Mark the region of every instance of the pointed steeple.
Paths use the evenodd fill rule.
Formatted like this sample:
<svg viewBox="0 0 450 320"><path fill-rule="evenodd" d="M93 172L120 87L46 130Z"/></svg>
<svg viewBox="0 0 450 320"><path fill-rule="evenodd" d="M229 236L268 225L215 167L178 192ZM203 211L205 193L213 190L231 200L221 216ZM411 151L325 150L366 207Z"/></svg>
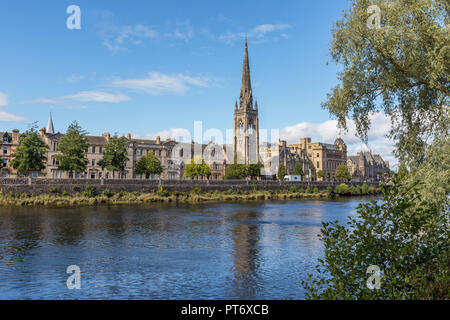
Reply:
<svg viewBox="0 0 450 320"><path fill-rule="evenodd" d="M241 86L240 99L240 107L242 107L247 108L247 107L251 108L253 100L252 95L251 81L250 74L249 60L248 51L247 38L245 41L245 50L243 64L242 82Z"/></svg>
<svg viewBox="0 0 450 320"><path fill-rule="evenodd" d="M54 133L54 128L52 118L52 116L51 111L50 113L46 129L46 133L54 134L55 132Z"/></svg>

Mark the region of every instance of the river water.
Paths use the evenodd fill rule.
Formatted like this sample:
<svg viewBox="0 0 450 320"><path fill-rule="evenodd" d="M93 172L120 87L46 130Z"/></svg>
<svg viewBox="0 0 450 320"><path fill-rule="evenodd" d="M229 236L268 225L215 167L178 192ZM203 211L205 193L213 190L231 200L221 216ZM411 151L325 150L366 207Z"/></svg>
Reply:
<svg viewBox="0 0 450 320"><path fill-rule="evenodd" d="M344 200L322 201L289 201L190 205L86 207L76 208L0 208L0 299L290 299L302 299L305 294L300 282L313 271L318 259L323 256L323 247L318 238L322 222L337 220L344 224L349 216L355 216L357 205L368 198L349 198ZM81 289L68 290L67 285L67 266L77 265L81 272Z"/></svg>

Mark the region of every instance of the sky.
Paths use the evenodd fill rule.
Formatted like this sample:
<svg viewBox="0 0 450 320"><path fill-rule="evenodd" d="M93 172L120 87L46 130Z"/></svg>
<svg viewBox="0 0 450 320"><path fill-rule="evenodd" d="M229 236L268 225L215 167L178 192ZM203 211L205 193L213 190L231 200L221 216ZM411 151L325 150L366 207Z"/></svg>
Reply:
<svg viewBox="0 0 450 320"><path fill-rule="evenodd" d="M71 121L76 120L92 135L99 135L104 132L127 134L143 138L178 138L184 131L194 132L194 121L202 121L203 130L216 128L224 132L233 126L234 102L239 97L245 34L248 40L253 95L258 101L261 129L280 129L280 138L291 143L298 143L300 137L310 136L314 141L333 143L338 133L335 122L321 105L330 89L338 83L337 74L339 68L328 56L333 24L350 4L348 0L286 1L206 1L202 0L180 1L117 1L51 0L41 1L17 0L0 2L0 131L25 130L35 121L43 128L51 111L56 131L64 132ZM350 124L350 130L342 135L348 146L350 155L362 150L370 149L395 165L396 161L392 154L393 144L383 136L389 131L389 121L382 113L373 117L373 129L369 134L369 146L363 145L355 135L354 125ZM69 29L66 22L71 15L66 9L72 4L80 8L81 29Z"/></svg>

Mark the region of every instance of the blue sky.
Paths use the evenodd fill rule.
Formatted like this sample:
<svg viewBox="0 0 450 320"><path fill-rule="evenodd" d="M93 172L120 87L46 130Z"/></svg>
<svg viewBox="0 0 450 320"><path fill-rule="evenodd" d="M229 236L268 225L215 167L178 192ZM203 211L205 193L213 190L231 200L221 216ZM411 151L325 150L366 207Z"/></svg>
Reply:
<svg viewBox="0 0 450 320"><path fill-rule="evenodd" d="M2 1L0 6L0 131L18 129L25 130L31 122L38 121L40 126L44 126L51 110L56 130L63 132L72 120L76 120L93 135L105 132L131 133L143 137L176 135L177 128L193 129L193 121L202 120L204 129L215 128L222 130L232 128L234 103L239 94L242 66L244 35L248 34L253 93L258 100L260 111L260 128L281 129L282 137L293 143L306 134L317 140L331 140L336 134L335 124L320 106L329 91L337 82L336 73L339 68L332 63L326 65L332 25L350 4L348 0L290 1L90 1L32 1ZM81 30L70 30L66 28L67 7L74 4L81 8ZM383 126L373 136L373 149L385 146L380 133L386 130L382 117L375 126ZM353 151L362 147L351 131L346 137ZM380 151L390 157L386 148Z"/></svg>

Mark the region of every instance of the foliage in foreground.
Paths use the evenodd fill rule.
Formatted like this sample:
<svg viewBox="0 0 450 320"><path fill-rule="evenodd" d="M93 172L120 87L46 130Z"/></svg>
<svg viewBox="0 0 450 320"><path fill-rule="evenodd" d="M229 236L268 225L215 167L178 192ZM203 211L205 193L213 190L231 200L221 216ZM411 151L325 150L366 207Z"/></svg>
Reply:
<svg viewBox="0 0 450 320"><path fill-rule="evenodd" d="M406 184L395 177L391 188L383 188L383 200L380 204L375 201L359 205L357 218L350 217L347 227L337 223L323 223L320 236L325 246L325 255L316 268L317 276L309 275L309 280L302 283L307 292L306 299L450 299L450 240L448 202L445 210L440 210L435 204L422 199L419 184ZM371 274L366 271L371 264L380 267L380 288L371 290L366 285Z"/></svg>

